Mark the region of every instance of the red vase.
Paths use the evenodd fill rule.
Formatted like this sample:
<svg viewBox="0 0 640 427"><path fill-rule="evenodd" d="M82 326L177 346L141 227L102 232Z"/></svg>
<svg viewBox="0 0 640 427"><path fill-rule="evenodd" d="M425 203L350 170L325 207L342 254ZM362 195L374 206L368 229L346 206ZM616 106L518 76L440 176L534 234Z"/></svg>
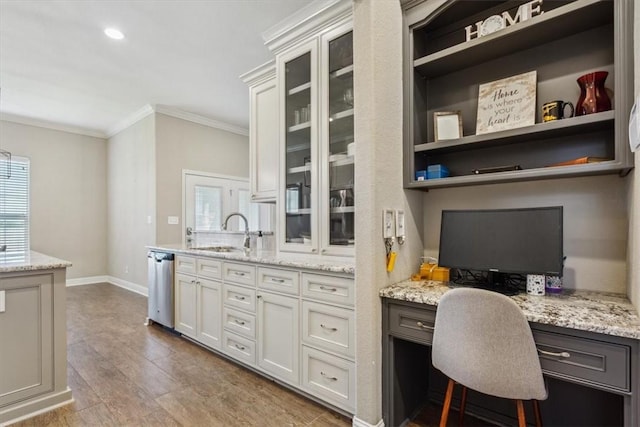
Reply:
<svg viewBox="0 0 640 427"><path fill-rule="evenodd" d="M581 93L576 105L576 110L575 115L577 116L606 111L611 109L611 102L604 86L604 83L608 75L607 71L599 71L586 74L578 78L577 82L580 87Z"/></svg>

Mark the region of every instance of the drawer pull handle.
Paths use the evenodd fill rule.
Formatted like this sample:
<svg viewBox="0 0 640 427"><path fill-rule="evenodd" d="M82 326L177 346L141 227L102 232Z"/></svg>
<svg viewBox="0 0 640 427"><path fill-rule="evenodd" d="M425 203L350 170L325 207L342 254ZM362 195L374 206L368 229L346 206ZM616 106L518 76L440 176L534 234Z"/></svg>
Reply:
<svg viewBox="0 0 640 427"><path fill-rule="evenodd" d="M423 324L423 323L419 321L416 323L418 327L424 330L431 331L435 330L434 329L434 327Z"/></svg>
<svg viewBox="0 0 640 427"><path fill-rule="evenodd" d="M337 290L336 288L324 287L326 286L320 285L320 289L323 290L332 292L336 292Z"/></svg>
<svg viewBox="0 0 640 427"><path fill-rule="evenodd" d="M235 323L237 323L237 324L242 326L245 325L246 322L243 321L238 319L235 319Z"/></svg>
<svg viewBox="0 0 640 427"><path fill-rule="evenodd" d="M239 276L244 277L245 275L245 273L243 272L236 271L233 273L237 276Z"/></svg>
<svg viewBox="0 0 640 427"><path fill-rule="evenodd" d="M548 356L566 358L570 358L570 353L566 352L550 352L542 350L538 348L539 349L537 349L540 354Z"/></svg>
<svg viewBox="0 0 640 427"><path fill-rule="evenodd" d="M334 332L337 331L337 328L331 327L327 327L326 325L322 324L320 324L321 328Z"/></svg>
<svg viewBox="0 0 640 427"><path fill-rule="evenodd" d="M247 299L243 296L237 295L233 296L236 297L234 298L241 301L245 301L243 300Z"/></svg>
<svg viewBox="0 0 640 427"><path fill-rule="evenodd" d="M190 282L191 284L195 284L196 282L195 278L194 280L191 280Z"/></svg>
<svg viewBox="0 0 640 427"><path fill-rule="evenodd" d="M328 375L321 371L320 373L321 375L322 376L327 379L331 381L336 381L339 379L335 377L329 377Z"/></svg>
<svg viewBox="0 0 640 427"><path fill-rule="evenodd" d="M271 278L272 283L273 282L279 283L283 283L286 281L283 279L275 278Z"/></svg>
<svg viewBox="0 0 640 427"><path fill-rule="evenodd" d="M234 344L236 348L242 351L246 350L245 349L245 347L241 345L237 344Z"/></svg>

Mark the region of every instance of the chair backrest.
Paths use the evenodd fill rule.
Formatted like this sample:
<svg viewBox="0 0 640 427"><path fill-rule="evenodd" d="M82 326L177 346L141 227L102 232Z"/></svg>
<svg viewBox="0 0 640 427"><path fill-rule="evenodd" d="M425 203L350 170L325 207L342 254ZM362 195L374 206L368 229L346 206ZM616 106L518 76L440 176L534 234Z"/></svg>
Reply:
<svg viewBox="0 0 640 427"><path fill-rule="evenodd" d="M433 366L455 381L471 389L487 394L504 398L527 400L531 399L544 400L547 396L537 351L529 324L517 304L509 298L496 292L471 288L458 288L446 292L441 299L437 309L432 350L432 360Z"/></svg>

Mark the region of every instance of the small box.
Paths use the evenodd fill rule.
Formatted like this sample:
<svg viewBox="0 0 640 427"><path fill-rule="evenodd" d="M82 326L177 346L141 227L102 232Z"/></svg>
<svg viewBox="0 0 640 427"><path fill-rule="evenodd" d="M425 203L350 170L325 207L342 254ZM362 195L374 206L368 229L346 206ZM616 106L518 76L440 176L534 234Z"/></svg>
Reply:
<svg viewBox="0 0 640 427"><path fill-rule="evenodd" d="M440 164L435 164L437 165L432 165L428 166L427 171L427 179L431 179L444 178L449 176L449 170L444 166Z"/></svg>
<svg viewBox="0 0 640 427"><path fill-rule="evenodd" d="M425 170L419 170L415 172L416 180L417 181L423 181L427 179L427 171Z"/></svg>

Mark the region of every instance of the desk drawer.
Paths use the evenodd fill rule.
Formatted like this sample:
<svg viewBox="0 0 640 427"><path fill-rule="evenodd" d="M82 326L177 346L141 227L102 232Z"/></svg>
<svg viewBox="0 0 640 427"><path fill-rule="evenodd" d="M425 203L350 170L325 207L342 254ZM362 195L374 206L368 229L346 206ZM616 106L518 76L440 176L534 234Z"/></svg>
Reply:
<svg viewBox="0 0 640 427"><path fill-rule="evenodd" d="M571 379L590 385L599 385L609 389L613 388L622 391L630 391L630 348L623 345L608 343L590 339L570 336L532 329L534 340L539 351L541 365L544 372L552 376ZM540 352L541 351L556 354L554 355Z"/></svg>
<svg viewBox="0 0 640 427"><path fill-rule="evenodd" d="M225 330L223 333L223 350L227 355L255 366L256 361L255 342Z"/></svg>
<svg viewBox="0 0 640 427"><path fill-rule="evenodd" d="M335 405L348 411L352 411L355 407L355 363L343 359L320 351L303 345L302 348L302 362L303 368L302 387L312 395L326 400Z"/></svg>
<svg viewBox="0 0 640 427"><path fill-rule="evenodd" d="M228 330L251 339L255 339L256 335L256 320L254 315L246 313L226 307L223 307L223 326Z"/></svg>
<svg viewBox="0 0 640 427"><path fill-rule="evenodd" d="M271 269L273 268L258 267L258 287L263 289L295 295L299 295L299 275L297 271L289 270Z"/></svg>
<svg viewBox="0 0 640 427"><path fill-rule="evenodd" d="M241 264L225 262L223 268L223 277L225 281L255 287L256 283L256 270L253 265Z"/></svg>
<svg viewBox="0 0 640 427"><path fill-rule="evenodd" d="M315 274L307 273L302 273L302 295L307 298L310 298L326 302L354 306L355 293L354 280L349 278Z"/></svg>
<svg viewBox="0 0 640 427"><path fill-rule="evenodd" d="M256 291L253 289L249 289L244 287L232 285L225 283L223 287L223 304L226 306L242 309L252 313L256 313Z"/></svg>
<svg viewBox="0 0 640 427"><path fill-rule="evenodd" d="M354 335L355 327L355 318L353 310L326 305L307 301L303 301L302 306L303 313L302 330L302 337L303 341L330 351L336 352L348 357L355 357L355 339Z"/></svg>
<svg viewBox="0 0 640 427"><path fill-rule="evenodd" d="M404 306L393 304L389 304L389 330L391 334L397 336L416 342L424 344L431 345L433 338L433 330L435 319L436 311L429 306L418 308Z"/></svg>

